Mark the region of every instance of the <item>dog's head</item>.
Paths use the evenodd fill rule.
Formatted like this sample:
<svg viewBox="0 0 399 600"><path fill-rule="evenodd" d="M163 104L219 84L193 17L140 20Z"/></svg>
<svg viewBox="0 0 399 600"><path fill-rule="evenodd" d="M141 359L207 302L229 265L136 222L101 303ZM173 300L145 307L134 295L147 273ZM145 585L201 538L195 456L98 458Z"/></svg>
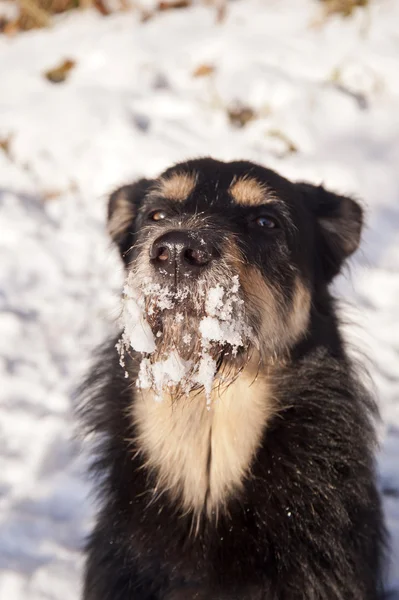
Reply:
<svg viewBox="0 0 399 600"><path fill-rule="evenodd" d="M224 163L210 159L199 159L176 165L154 180L141 180L134 184L123 187L112 194L109 204L109 232L118 246L125 265L135 284L144 291L146 316L156 339L158 355L165 355L175 348L184 359L191 359L200 351L199 335L207 337L212 356L219 364L242 364L242 357L248 357L253 349L263 362L284 355L306 334L314 307L345 260L358 247L362 224L362 211L356 201L308 184L290 182L272 171L249 162Z"/></svg>

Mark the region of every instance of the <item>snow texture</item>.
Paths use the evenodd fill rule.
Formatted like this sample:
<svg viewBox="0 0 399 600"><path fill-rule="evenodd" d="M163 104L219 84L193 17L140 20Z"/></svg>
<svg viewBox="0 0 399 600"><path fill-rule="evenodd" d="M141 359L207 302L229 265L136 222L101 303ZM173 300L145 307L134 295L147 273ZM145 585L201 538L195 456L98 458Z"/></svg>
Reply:
<svg viewBox="0 0 399 600"><path fill-rule="evenodd" d="M147 353L152 353L155 349L155 339L149 324L145 317L144 304L145 300L144 296L136 286L130 283L132 273L130 272L124 287L123 296L123 307L122 322L124 329L122 338L118 344L118 348L121 356L121 366L124 366L124 350L131 347L138 352Z"/></svg>
<svg viewBox="0 0 399 600"><path fill-rule="evenodd" d="M176 307L184 309L184 300L194 292L187 287L176 289L155 283L146 278L141 286L136 284L137 277L133 269L127 274L123 295L123 306L121 322L123 333L116 346L119 352L121 366L125 368L125 353L131 349L144 354L140 366L136 384L139 389L154 389L157 401L161 400L162 392L178 385L183 392L188 394L192 390L202 386L205 392L208 408L211 402L211 392L216 373L216 361L211 355L212 343L229 347L234 356L240 347L246 347L251 335L251 329L246 323L243 307L244 303L239 294L240 285L238 275L232 276L230 287L224 287L218 284L206 290L204 281L199 282L198 298L194 299L194 305L206 315L199 320L197 330L182 334L181 339L176 340L166 356L157 354L157 343L147 318L156 312L174 309L173 318L180 323L184 323L184 314L176 311ZM179 354L179 346L190 341L194 334L200 342L200 352L190 360L184 360ZM162 332L158 331L156 338L162 338ZM129 376L126 370L125 377Z"/></svg>
<svg viewBox="0 0 399 600"><path fill-rule="evenodd" d="M53 27L10 37L0 36L0 379L0 598L16 600L77 600L81 585L82 562L81 549L93 518L93 500L85 471L87 460L77 437L73 412L74 392L87 366L93 346L115 331L124 271L105 233L106 197L113 188L137 177L155 175L175 161L208 154L223 159L251 159L276 169L287 177L320 183L363 199L369 212L363 246L352 262L350 278L347 272L336 284L348 340L365 353L382 409L380 479L393 551L387 587L390 599L399 598L399 261L399 198L398 41L399 3L395 0L370 0L368 9L357 9L352 17L321 19L321 3L310 0L239 0L227 4L226 18L218 24L213 7L198 2L191 9L163 12L142 24L137 9L105 18L91 11L60 16ZM77 61L66 82L54 86L42 74L67 58ZM227 115L241 104L252 108L256 117L241 128L234 127ZM214 66L214 71L203 78L192 75L202 65ZM217 308L219 291L211 301Z"/></svg>

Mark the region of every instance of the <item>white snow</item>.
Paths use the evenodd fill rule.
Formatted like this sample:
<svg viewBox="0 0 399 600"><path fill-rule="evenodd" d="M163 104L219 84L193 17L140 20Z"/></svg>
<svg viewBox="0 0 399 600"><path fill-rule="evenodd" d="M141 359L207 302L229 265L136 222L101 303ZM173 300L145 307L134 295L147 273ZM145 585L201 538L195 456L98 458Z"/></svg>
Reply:
<svg viewBox="0 0 399 600"><path fill-rule="evenodd" d="M205 303L205 309L207 314L211 316L215 315L217 311L220 311L223 307L223 299L225 291L221 285L217 285L209 290Z"/></svg>
<svg viewBox="0 0 399 600"><path fill-rule="evenodd" d="M343 301L347 337L370 357L368 363L379 397L382 412L380 470L386 514L394 551L388 585L399 596L399 261L399 198L398 41L399 3L395 0L370 0L368 9L358 9L352 18L320 20L320 3L310 0L239 0L227 4L226 20L217 24L213 8L200 3L187 10L165 12L142 24L135 10L105 18L91 12L60 16L52 27L9 38L0 36L0 355L0 598L17 600L76 600L79 594L82 568L81 549L93 515L93 507L72 411L73 392L86 368L92 348L116 328L123 269L104 232L106 195L115 187L142 175L151 177L177 160L209 154L221 159L253 159L289 177L321 183L364 199L369 212L363 247L352 262L351 277L343 276L334 287ZM231 126L226 111L239 103L250 106L258 116L241 129ZM67 58L77 61L66 83L53 85L42 74ZM194 77L193 72L202 64L215 67L211 76ZM204 368L209 382L212 365L204 364ZM211 304L219 311L217 291Z"/></svg>
<svg viewBox="0 0 399 600"><path fill-rule="evenodd" d="M204 388L206 398L207 408L210 409L211 401L211 394L216 371L216 362L205 349L200 358L197 371L195 377L196 381Z"/></svg>
<svg viewBox="0 0 399 600"><path fill-rule="evenodd" d="M152 388L156 393L154 397L155 401L162 401L162 395L168 388L181 383L185 378L191 367L191 361L185 361L181 358L176 350L172 350L166 359L153 362L148 358L144 358L141 360L138 377L136 383L137 387L141 389L148 389Z"/></svg>
<svg viewBox="0 0 399 600"><path fill-rule="evenodd" d="M213 341L231 345L233 354L236 353L240 346L245 346L247 340L251 339L251 331L246 322L243 306L243 301L238 294L239 290L239 279L237 274L232 277L230 287L224 287L218 284L207 291L205 301L205 308L207 315L200 320L199 329L206 346L206 344Z"/></svg>
<svg viewBox="0 0 399 600"><path fill-rule="evenodd" d="M128 272L124 288L122 318L123 334L116 346L119 352L121 366L125 368L125 353L133 349L146 355L142 357L136 384L141 389L152 388L156 393L156 400L162 400L162 392L177 384L186 394L200 385L204 387L208 408L211 401L211 392L216 372L216 361L211 356L212 341L222 345L230 345L232 354L236 354L240 346L246 346L252 332L246 322L239 291L239 279L237 275L233 275L229 286L224 287L219 284L207 288L205 280L198 282L203 294L199 295L188 287L174 289L145 279L141 285L133 268ZM192 306L201 312L205 310L206 317L198 318L198 326L191 331L181 331L181 340L173 340L173 346L157 352L157 343L162 337L162 332L158 332L155 337L146 318L152 316L156 310L161 312L178 307L184 308L183 301L194 294L199 297L192 299ZM197 337L200 343L200 352L189 360L184 360L179 354L180 343L189 344L193 336ZM172 318L175 323L184 323L184 313L175 311ZM125 377L129 376L126 370Z"/></svg>
<svg viewBox="0 0 399 600"><path fill-rule="evenodd" d="M124 329L121 342L118 345L122 354L124 348L131 346L135 351L146 353L152 353L155 349L155 339L149 324L146 319L144 311L144 296L134 284L130 282L132 273L129 273L128 280L124 287L123 294L123 309L122 322Z"/></svg>
<svg viewBox="0 0 399 600"><path fill-rule="evenodd" d="M165 360L156 362L152 366L152 372L156 388L160 396L165 386L171 386L179 384L183 380L191 366L191 361L184 361L179 355L177 351L172 351Z"/></svg>
<svg viewBox="0 0 399 600"><path fill-rule="evenodd" d="M230 344L236 348L239 346L243 345L243 340L238 330L230 322L226 327L226 324L215 317L206 316L200 322L199 327L203 340L220 342Z"/></svg>

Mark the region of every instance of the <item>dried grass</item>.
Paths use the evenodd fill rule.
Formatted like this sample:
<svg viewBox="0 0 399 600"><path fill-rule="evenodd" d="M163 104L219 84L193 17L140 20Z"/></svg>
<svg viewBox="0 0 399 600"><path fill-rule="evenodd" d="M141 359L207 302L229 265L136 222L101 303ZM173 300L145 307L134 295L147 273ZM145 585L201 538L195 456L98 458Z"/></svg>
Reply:
<svg viewBox="0 0 399 600"><path fill-rule="evenodd" d="M16 19L8 21L4 19L0 22L0 32L11 34L36 28L50 26L53 15L60 14L72 10L79 9L94 8L104 15L111 14L105 0L9 0L18 5L18 15ZM125 0L121 0L121 8L125 8Z"/></svg>
<svg viewBox="0 0 399 600"><path fill-rule="evenodd" d="M0 32L11 34L39 27L46 27L51 24L52 16L76 9L94 8L102 14L107 15L116 10L124 10L134 7L140 11L142 22L152 18L158 13L162 11L189 8L192 4L192 0L159 0L154 9L149 11L140 8L138 3L133 0L119 0L119 6L115 9L114 2L111 8L107 0L9 0L18 5L18 17L12 21L0 17ZM334 14L339 14L346 17L351 15L356 8L369 5L369 0L320 0L324 7L326 16ZM209 5L216 9L218 23L224 19L228 4L228 0L202 0L204 4Z"/></svg>
<svg viewBox="0 0 399 600"><path fill-rule="evenodd" d="M321 0L325 6L326 11L327 15L336 14L340 14L345 17L351 16L354 10L359 7L363 7L368 6L369 0Z"/></svg>

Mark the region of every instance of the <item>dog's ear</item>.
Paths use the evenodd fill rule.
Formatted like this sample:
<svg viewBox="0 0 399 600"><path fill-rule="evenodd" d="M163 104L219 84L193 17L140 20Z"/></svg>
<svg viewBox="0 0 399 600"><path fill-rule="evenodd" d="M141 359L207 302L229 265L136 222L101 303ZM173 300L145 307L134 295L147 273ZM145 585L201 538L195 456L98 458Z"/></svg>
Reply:
<svg viewBox="0 0 399 600"><path fill-rule="evenodd" d="M328 283L338 274L343 263L359 246L363 221L363 211L359 204L349 197L336 194L327 190L321 186L317 187L309 184L300 184L307 201L316 217L317 223L317 248L318 258Z"/></svg>
<svg viewBox="0 0 399 600"><path fill-rule="evenodd" d="M123 186L112 193L109 199L108 208L108 231L111 237L118 247L125 264L127 261L126 253L131 246L133 241L134 228L137 212L146 194L153 184L153 180L141 179L132 184Z"/></svg>

